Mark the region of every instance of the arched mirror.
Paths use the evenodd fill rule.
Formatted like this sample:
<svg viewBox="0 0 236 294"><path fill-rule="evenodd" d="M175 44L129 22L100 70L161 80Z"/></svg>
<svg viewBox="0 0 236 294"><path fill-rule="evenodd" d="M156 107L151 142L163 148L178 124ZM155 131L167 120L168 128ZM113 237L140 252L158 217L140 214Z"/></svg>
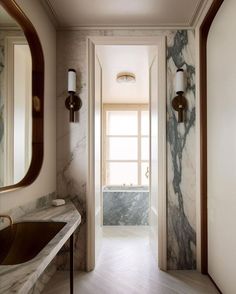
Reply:
<svg viewBox="0 0 236 294"><path fill-rule="evenodd" d="M0 192L3 192L31 184L37 177L41 168L43 159L43 112L44 76L44 61L42 48L37 33L32 24L14 0L0 0Z"/></svg>

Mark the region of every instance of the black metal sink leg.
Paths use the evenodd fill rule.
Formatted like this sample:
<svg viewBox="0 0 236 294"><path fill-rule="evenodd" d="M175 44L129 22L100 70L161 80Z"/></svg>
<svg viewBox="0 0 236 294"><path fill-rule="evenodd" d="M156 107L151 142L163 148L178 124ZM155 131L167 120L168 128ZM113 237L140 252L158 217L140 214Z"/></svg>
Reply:
<svg viewBox="0 0 236 294"><path fill-rule="evenodd" d="M73 241L74 237L73 239L73 233L70 237L70 294L73 294L74 292L74 266L73 253L74 249L73 244L74 242Z"/></svg>

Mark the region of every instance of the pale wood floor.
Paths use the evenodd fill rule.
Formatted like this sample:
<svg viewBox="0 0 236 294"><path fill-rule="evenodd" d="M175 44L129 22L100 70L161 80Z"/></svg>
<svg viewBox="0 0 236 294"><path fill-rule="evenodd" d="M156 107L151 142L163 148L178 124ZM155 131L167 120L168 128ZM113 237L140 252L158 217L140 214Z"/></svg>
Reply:
<svg viewBox="0 0 236 294"><path fill-rule="evenodd" d="M88 273L82 272L75 273L75 294L177 294L212 294L218 292L208 278L194 271L173 271L166 273L159 270L150 250L148 242L148 227L105 227L103 232L104 236L102 248L96 268L93 272ZM57 272L43 292L43 294L69 294L69 275L65 272Z"/></svg>

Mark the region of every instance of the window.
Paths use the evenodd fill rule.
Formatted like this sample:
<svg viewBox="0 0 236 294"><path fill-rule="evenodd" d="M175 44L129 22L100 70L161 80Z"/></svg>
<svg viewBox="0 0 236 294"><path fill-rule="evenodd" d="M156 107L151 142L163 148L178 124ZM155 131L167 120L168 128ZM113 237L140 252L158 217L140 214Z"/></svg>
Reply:
<svg viewBox="0 0 236 294"><path fill-rule="evenodd" d="M104 168L103 181L105 185L148 185L149 183L148 175L149 167L149 113L147 105L112 105L104 104L104 149L103 153L104 159Z"/></svg>

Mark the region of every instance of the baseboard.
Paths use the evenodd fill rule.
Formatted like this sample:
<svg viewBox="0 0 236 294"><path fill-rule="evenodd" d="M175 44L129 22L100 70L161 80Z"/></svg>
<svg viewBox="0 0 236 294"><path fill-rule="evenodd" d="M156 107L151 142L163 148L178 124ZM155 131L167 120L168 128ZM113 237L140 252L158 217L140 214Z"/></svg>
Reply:
<svg viewBox="0 0 236 294"><path fill-rule="evenodd" d="M211 281L219 292L220 294L224 294L223 293L213 279L209 274L210 273L207 274Z"/></svg>

